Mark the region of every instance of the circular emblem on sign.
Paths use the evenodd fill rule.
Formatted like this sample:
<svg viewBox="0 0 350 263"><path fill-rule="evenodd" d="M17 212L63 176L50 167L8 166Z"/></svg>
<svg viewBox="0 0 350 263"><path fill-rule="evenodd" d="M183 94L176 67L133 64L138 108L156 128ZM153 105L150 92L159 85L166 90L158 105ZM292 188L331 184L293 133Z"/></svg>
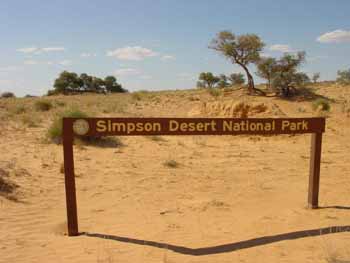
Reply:
<svg viewBox="0 0 350 263"><path fill-rule="evenodd" d="M73 130L75 134L80 135L84 135L88 133L89 129L89 125L88 121L81 119L79 119L75 121L73 125Z"/></svg>

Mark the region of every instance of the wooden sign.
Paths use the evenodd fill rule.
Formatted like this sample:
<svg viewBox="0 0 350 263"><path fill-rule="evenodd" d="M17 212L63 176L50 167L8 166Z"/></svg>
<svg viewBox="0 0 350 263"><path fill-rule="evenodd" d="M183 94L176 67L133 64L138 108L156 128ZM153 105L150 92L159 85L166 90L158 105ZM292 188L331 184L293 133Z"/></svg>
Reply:
<svg viewBox="0 0 350 263"><path fill-rule="evenodd" d="M235 118L63 118L63 137L64 159L65 182L67 211L68 231L68 236L75 236L79 234L78 229L78 224L73 153L73 143L74 137L95 136L144 136L167 135L241 135L245 134L254 135L302 134L311 133L311 151L309 181L308 206L311 208L318 208L319 184L321 156L322 133L325 131L325 118L247 118L243 119Z"/></svg>

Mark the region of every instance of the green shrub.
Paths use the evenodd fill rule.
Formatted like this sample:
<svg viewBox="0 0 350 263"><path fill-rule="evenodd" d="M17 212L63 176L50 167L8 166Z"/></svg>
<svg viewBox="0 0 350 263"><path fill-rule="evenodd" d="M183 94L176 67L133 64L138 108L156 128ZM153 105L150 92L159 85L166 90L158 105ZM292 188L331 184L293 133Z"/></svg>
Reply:
<svg viewBox="0 0 350 263"><path fill-rule="evenodd" d="M164 165L170 168L175 168L179 167L179 163L175 160L174 160L170 159L172 160L168 160L164 162Z"/></svg>
<svg viewBox="0 0 350 263"><path fill-rule="evenodd" d="M211 88L207 89L210 95L212 95L214 97L219 97L221 94L221 90L220 90L216 88Z"/></svg>
<svg viewBox="0 0 350 263"><path fill-rule="evenodd" d="M327 100L320 98L322 99L318 99L313 102L312 106L314 110L329 111L331 107L329 102Z"/></svg>
<svg viewBox="0 0 350 263"><path fill-rule="evenodd" d="M76 109L71 109L57 115L53 122L49 128L47 134L48 139L53 142L58 144L62 142L63 122L63 117L78 118L87 118L88 114ZM119 139L115 137L109 137L103 136L105 137L83 136L76 136L78 144L88 144L93 146L102 147L116 147L124 145Z"/></svg>
<svg viewBox="0 0 350 263"><path fill-rule="evenodd" d="M85 113L81 111L75 109L71 109L69 110L64 112L57 115L50 127L49 126L47 137L53 142L57 143L61 143L62 141L63 120L64 117L81 118L85 118L89 116Z"/></svg>
<svg viewBox="0 0 350 263"><path fill-rule="evenodd" d="M132 99L139 101L148 96L150 96L150 92L146 90L139 90L141 91L133 92L132 95Z"/></svg>
<svg viewBox="0 0 350 263"><path fill-rule="evenodd" d="M34 116L31 114L27 114L23 115L22 119L21 119L23 123L24 124L29 127L31 128L35 127L39 127L40 119L38 117Z"/></svg>
<svg viewBox="0 0 350 263"><path fill-rule="evenodd" d="M53 106L51 102L46 100L38 100L40 101L36 101L34 106L36 111L49 111Z"/></svg>
<svg viewBox="0 0 350 263"><path fill-rule="evenodd" d="M15 114L21 114L26 112L26 109L24 105L17 105L12 109L12 113Z"/></svg>
<svg viewBox="0 0 350 263"><path fill-rule="evenodd" d="M56 101L56 105L62 107L66 106L66 103L62 101Z"/></svg>

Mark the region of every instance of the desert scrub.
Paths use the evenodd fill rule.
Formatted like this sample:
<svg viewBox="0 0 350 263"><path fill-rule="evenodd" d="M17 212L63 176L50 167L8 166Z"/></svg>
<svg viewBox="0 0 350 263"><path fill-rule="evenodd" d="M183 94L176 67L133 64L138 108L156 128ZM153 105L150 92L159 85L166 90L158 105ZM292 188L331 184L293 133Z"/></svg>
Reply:
<svg viewBox="0 0 350 263"><path fill-rule="evenodd" d="M142 91L133 92L132 95L131 94L133 100L139 101L143 99L149 95L149 92L145 90L140 90Z"/></svg>
<svg viewBox="0 0 350 263"><path fill-rule="evenodd" d="M39 127L39 124L41 120L36 116L31 114L26 114L22 116L21 120L26 126L31 128L35 127Z"/></svg>
<svg viewBox="0 0 350 263"><path fill-rule="evenodd" d="M313 102L312 106L313 110L326 111L330 111L330 104L327 100L320 98L322 99L318 99Z"/></svg>
<svg viewBox="0 0 350 263"><path fill-rule="evenodd" d="M17 199L15 195L16 190L19 186L13 182L9 180L9 172L1 168L0 169L0 196L2 196L9 200L17 201Z"/></svg>
<svg viewBox="0 0 350 263"><path fill-rule="evenodd" d="M15 97L14 93L10 92L5 92L1 94L1 98L15 98Z"/></svg>
<svg viewBox="0 0 350 263"><path fill-rule="evenodd" d="M66 103L62 101L57 101L55 102L57 106L62 107L66 106Z"/></svg>
<svg viewBox="0 0 350 263"><path fill-rule="evenodd" d="M51 102L46 100L40 100L35 102L34 107L36 111L49 111L53 106Z"/></svg>
<svg viewBox="0 0 350 263"><path fill-rule="evenodd" d="M51 142L60 143L62 142L63 119L64 117L81 118L85 118L89 116L85 113L79 110L74 109L70 109L62 113L59 113L54 119L51 125L48 130L47 135L48 138Z"/></svg>
<svg viewBox="0 0 350 263"><path fill-rule="evenodd" d="M221 91L219 89L215 88L209 88L208 91L210 95L217 98L218 97L221 95Z"/></svg>
<svg viewBox="0 0 350 263"><path fill-rule="evenodd" d="M20 104L19 105L15 105L15 107L11 109L11 111L10 112L15 115L20 114L22 114L26 112L26 107L24 105Z"/></svg>
<svg viewBox="0 0 350 263"><path fill-rule="evenodd" d="M179 163L175 160L171 159L172 160L168 160L163 163L164 165L165 166L171 168L177 168L179 167Z"/></svg>
<svg viewBox="0 0 350 263"><path fill-rule="evenodd" d="M63 122L63 118L85 118L89 117L87 113L81 111L76 109L71 109L57 115L53 121L47 132L47 137L49 142L53 142L57 144L63 143L62 142ZM83 136L75 136L75 143L79 145L86 144L101 147L113 147L122 146L121 142L118 138L114 137L105 137Z"/></svg>

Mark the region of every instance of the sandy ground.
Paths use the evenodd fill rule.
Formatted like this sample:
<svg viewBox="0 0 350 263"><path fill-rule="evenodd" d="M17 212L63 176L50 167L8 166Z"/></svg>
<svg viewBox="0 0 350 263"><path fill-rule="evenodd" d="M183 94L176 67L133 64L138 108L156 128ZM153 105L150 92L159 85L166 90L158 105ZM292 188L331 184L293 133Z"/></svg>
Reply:
<svg viewBox="0 0 350 263"><path fill-rule="evenodd" d="M350 262L350 119L345 109L350 93L350 87L338 88L325 86L319 88L318 93L333 99L331 112L327 114L327 126L324 138L321 170L320 209L310 210L306 208L310 143L310 135L261 137L257 136L121 137L122 147L75 146L75 156L79 225L80 231L88 233L77 237L66 237L66 218L64 184L64 176L60 171L63 160L62 146L46 142L43 138L55 112L41 113L39 127L28 127L18 121L20 117L5 118L1 121L0 168L18 187L15 201L0 195L0 262L238 262ZM215 116L231 114L227 107L243 101L256 105L265 104L267 110L250 116L272 117L287 116L291 117L314 116L320 114L312 110L310 101L290 102L272 98L247 97L239 93L231 93L216 99L204 92L185 92L177 91L142 95L142 98L111 96L77 96L73 98L49 98L54 101L63 99L66 104L90 108L100 116ZM10 111L11 103L19 104L20 99L0 103L3 116ZM168 167L163 163L174 159L179 165L175 168ZM21 100L29 108L36 99ZM122 110L113 103L125 103Z"/></svg>

